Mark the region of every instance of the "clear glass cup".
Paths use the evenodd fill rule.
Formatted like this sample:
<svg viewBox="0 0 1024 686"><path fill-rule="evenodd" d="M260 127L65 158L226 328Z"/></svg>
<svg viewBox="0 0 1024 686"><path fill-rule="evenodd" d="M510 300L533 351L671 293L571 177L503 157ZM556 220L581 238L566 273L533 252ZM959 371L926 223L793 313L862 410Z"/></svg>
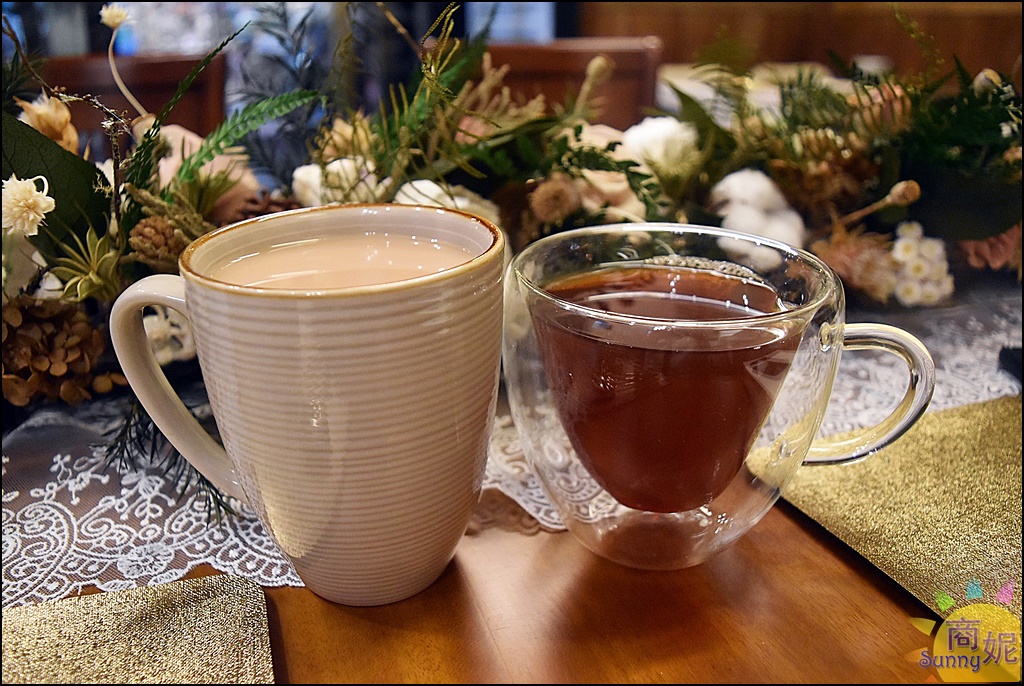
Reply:
<svg viewBox="0 0 1024 686"><path fill-rule="evenodd" d="M840 464L865 458L899 437L923 415L934 390L935 368L927 349L910 333L884 324L846 324L844 291L838 276L816 256L776 241L713 228L671 223L605 225L562 232L535 241L512 258L505 280L503 362L510 409L528 463L574 537L596 554L627 566L645 569L677 569L700 563L740 538L765 515L801 464ZM817 437L844 349L874 349L896 354L910 370L906 394L881 422L834 441Z"/></svg>

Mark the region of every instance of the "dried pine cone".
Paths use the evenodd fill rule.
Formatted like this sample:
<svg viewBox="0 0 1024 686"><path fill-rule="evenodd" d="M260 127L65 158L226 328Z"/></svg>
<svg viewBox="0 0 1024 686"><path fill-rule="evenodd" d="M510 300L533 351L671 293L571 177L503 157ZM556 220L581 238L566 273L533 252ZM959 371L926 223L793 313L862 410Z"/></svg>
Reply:
<svg viewBox="0 0 1024 686"><path fill-rule="evenodd" d="M286 210L296 209L302 206L292 195L286 196L261 190L258 194L249 197L238 211L232 221L240 221Z"/></svg>
<svg viewBox="0 0 1024 686"><path fill-rule="evenodd" d="M187 245L187 241L165 216L154 215L143 218L131 229L128 242L134 252L134 257L158 271L168 273L177 273L177 258Z"/></svg>
<svg viewBox="0 0 1024 686"><path fill-rule="evenodd" d="M816 227L830 224L832 210L842 215L853 211L864 205L866 187L878 174L878 165L870 159L866 142L855 133L840 135L828 128L802 130L787 137L774 137L762 131L759 135L764 139L756 144L765 149L769 155L768 172L781 189L790 205L802 215L809 226ZM747 127L748 135L755 135L754 129Z"/></svg>
<svg viewBox="0 0 1024 686"><path fill-rule="evenodd" d="M90 323L88 316L78 305L55 300L37 300L24 295L4 302L2 313L2 388L4 398L13 405L23 407L41 397L53 402L60 400L73 406L92 397L92 393L102 394L128 382L119 372L97 372L96 365L106 346L105 335Z"/></svg>

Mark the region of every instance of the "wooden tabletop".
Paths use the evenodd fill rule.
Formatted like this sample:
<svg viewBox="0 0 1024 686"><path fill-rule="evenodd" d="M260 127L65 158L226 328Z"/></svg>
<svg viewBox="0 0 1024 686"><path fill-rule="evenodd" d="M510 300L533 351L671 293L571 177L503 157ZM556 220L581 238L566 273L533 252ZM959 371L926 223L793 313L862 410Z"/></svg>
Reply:
<svg viewBox="0 0 1024 686"><path fill-rule="evenodd" d="M725 552L697 567L671 572L631 570L593 555L566 532L554 533L522 525L532 520L499 491L485 491L486 506L500 515L470 530L460 543L454 560L435 584L410 599L386 606L361 608L333 604L300 587L266 588L275 678L278 683L475 683L538 682L589 683L778 682L921 683L935 676L909 656L932 642L912 625L911 618L941 619L866 560L793 507L781 500L747 536ZM218 573L207 567L194 574Z"/></svg>

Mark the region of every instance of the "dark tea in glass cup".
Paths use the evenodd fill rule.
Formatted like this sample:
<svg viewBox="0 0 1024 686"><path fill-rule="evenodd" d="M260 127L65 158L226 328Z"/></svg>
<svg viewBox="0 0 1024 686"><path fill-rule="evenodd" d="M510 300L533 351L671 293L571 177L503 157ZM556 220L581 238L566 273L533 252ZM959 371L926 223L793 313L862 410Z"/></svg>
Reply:
<svg viewBox="0 0 1024 686"><path fill-rule="evenodd" d="M927 349L908 332L882 324L846 324L843 287L837 275L815 255L776 241L715 228L671 223L605 225L562 232L535 241L512 258L505 281L503 362L511 412L527 461L570 531L591 551L624 565L646 569L677 569L700 563L749 531L777 500L786 484L802 464L833 464L863 459L898 438L923 415L934 389L935 368ZM910 377L904 398L880 423L832 441L817 437L844 349L875 349L894 353L906 363Z"/></svg>

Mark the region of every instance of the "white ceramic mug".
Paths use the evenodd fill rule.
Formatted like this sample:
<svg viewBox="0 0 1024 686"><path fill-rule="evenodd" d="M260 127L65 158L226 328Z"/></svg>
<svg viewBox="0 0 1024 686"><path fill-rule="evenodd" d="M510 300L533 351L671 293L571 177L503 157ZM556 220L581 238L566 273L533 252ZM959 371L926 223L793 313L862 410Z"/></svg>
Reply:
<svg viewBox="0 0 1024 686"><path fill-rule="evenodd" d="M454 210L406 205L374 204L329 206L281 212L225 227L194 240L179 258L180 275L153 275L136 282L115 301L110 320L113 347L135 394L168 440L220 490L249 504L312 592L346 605L378 605L405 599L435 582L451 560L479 499L499 384L504 237L497 227L475 216ZM385 281L393 243L442 243L465 252L454 264L403 280L337 287L268 287L223 281L227 264L340 234L375 237L375 242L345 261L370 266L370 280ZM167 306L187 316L221 442L215 441L192 416L168 382L151 351L142 321L146 306Z"/></svg>

